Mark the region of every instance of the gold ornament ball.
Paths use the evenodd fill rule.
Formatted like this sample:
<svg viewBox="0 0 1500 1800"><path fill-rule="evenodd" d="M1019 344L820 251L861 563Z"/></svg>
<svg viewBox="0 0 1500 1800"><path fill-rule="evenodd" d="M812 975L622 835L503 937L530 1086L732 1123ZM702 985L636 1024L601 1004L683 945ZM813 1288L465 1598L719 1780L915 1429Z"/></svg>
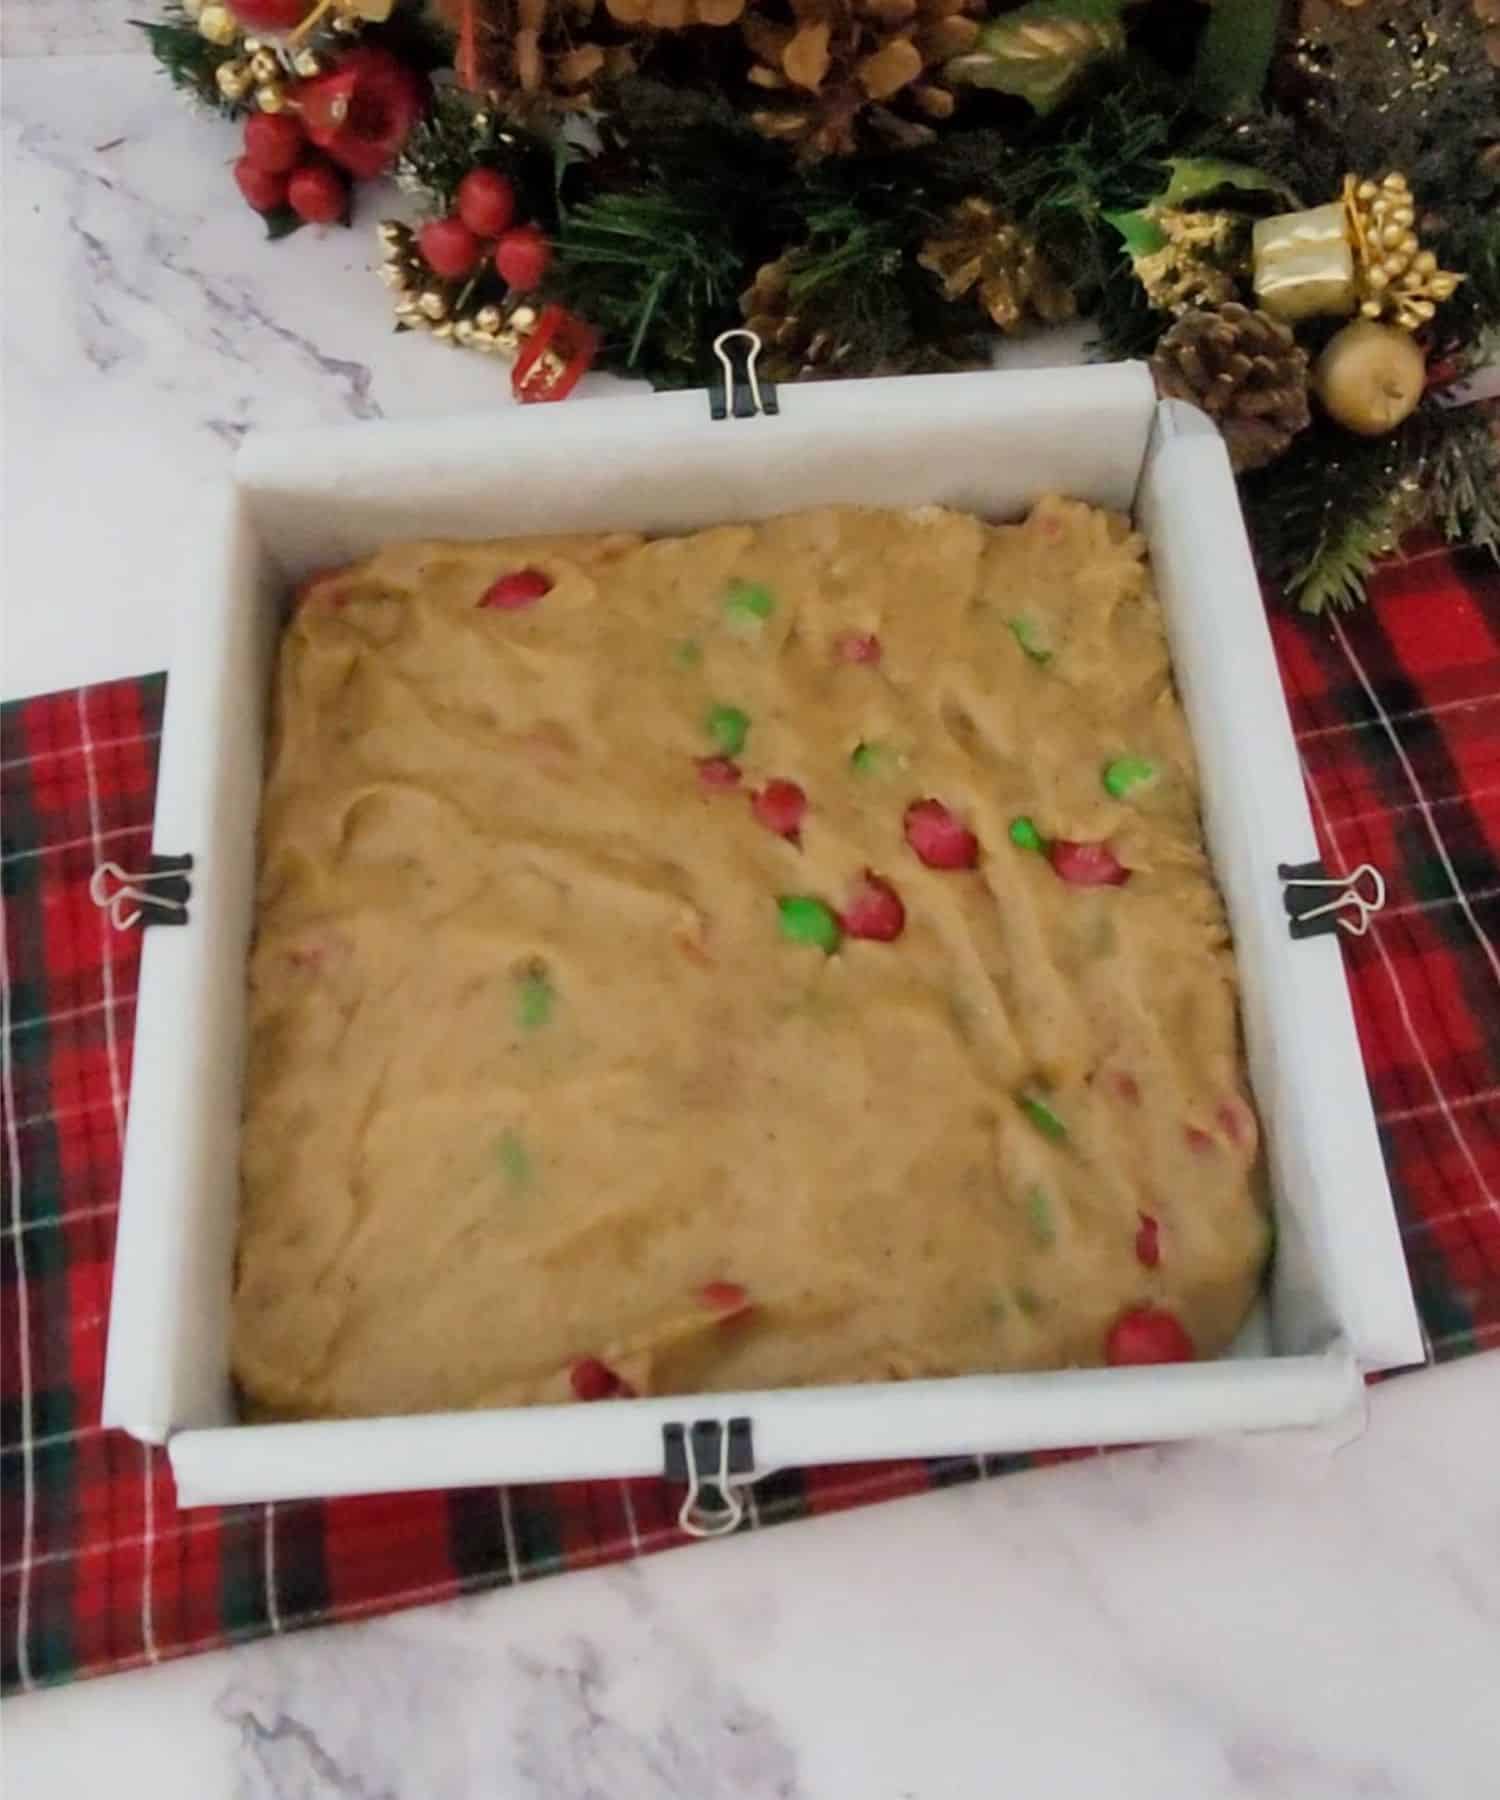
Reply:
<svg viewBox="0 0 1500 1800"><path fill-rule="evenodd" d="M278 82L268 82L258 86L255 93L256 102L260 110L267 113L278 113L285 110L288 102L284 87Z"/></svg>
<svg viewBox="0 0 1500 1800"><path fill-rule="evenodd" d="M279 79L281 72L279 61L273 52L263 48L256 50L250 58L249 65L252 77L257 84L267 84Z"/></svg>
<svg viewBox="0 0 1500 1800"><path fill-rule="evenodd" d="M1425 357L1409 333L1398 328L1363 318L1344 326L1329 342L1314 367L1312 386L1325 411L1339 424L1361 436L1379 436L1391 431L1413 412L1422 395L1426 379Z"/></svg>
<svg viewBox="0 0 1500 1800"><path fill-rule="evenodd" d="M249 92L253 84L248 67L245 63L233 60L220 63L215 72L215 81L221 95L230 102L242 100Z"/></svg>
<svg viewBox="0 0 1500 1800"><path fill-rule="evenodd" d="M210 4L203 7L197 19L198 32L209 42L221 48L234 44L239 35L239 24L227 7L219 4Z"/></svg>

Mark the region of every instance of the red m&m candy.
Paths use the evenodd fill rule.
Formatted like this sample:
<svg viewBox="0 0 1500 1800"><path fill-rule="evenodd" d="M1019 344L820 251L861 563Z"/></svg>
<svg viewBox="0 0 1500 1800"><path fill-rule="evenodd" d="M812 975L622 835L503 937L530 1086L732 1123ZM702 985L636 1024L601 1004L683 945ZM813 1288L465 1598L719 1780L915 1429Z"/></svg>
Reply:
<svg viewBox="0 0 1500 1800"><path fill-rule="evenodd" d="M1194 1361L1196 1354L1191 1338L1175 1314L1161 1308L1143 1306L1126 1311L1115 1322L1108 1334L1105 1347L1107 1363L1114 1366L1177 1363Z"/></svg>

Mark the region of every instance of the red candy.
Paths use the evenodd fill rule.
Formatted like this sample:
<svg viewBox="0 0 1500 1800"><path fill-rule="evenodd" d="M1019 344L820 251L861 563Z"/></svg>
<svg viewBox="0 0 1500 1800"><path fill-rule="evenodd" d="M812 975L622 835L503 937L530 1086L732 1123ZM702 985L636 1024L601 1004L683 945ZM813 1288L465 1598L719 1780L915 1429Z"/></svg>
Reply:
<svg viewBox="0 0 1500 1800"><path fill-rule="evenodd" d="M1116 1071L1111 1073L1110 1082L1112 1090L1120 1100L1132 1105L1140 1103L1141 1093L1139 1084L1133 1075L1124 1071Z"/></svg>
<svg viewBox="0 0 1500 1800"><path fill-rule="evenodd" d="M850 631L842 633L835 641L834 649L837 660L848 664L877 665L881 661L882 649L879 638L875 634Z"/></svg>
<svg viewBox="0 0 1500 1800"><path fill-rule="evenodd" d="M771 831L795 843L800 842L800 830L807 806L806 794L798 784L783 780L773 780L751 795L751 807L756 820Z"/></svg>
<svg viewBox="0 0 1500 1800"><path fill-rule="evenodd" d="M1221 1103L1216 1112L1216 1119L1229 1143L1237 1149L1253 1149L1256 1135L1254 1121L1247 1108L1240 1101L1231 1099Z"/></svg>
<svg viewBox="0 0 1500 1800"><path fill-rule="evenodd" d="M542 571L534 568L525 568L509 572L493 582L483 595L479 603L481 607L502 610L520 610L532 604L548 593L553 585L552 579Z"/></svg>
<svg viewBox="0 0 1500 1800"><path fill-rule="evenodd" d="M945 804L933 797L913 802L906 810L903 822L906 841L924 865L930 868L950 871L975 868L979 859L979 843L974 833L961 823Z"/></svg>
<svg viewBox="0 0 1500 1800"><path fill-rule="evenodd" d="M506 231L513 221L516 208L516 197L512 183L503 175L488 168L477 168L470 171L459 184L456 194L458 216L470 231L483 238L494 238Z"/></svg>
<svg viewBox="0 0 1500 1800"><path fill-rule="evenodd" d="M569 1377L571 1389L576 1399L585 1402L599 1401L611 1398L632 1397L633 1390L607 1365L597 1358L585 1357L572 1364Z"/></svg>
<svg viewBox="0 0 1500 1800"><path fill-rule="evenodd" d="M1215 1149L1215 1142L1211 1134L1195 1126L1188 1125L1184 1130L1184 1138L1190 1149L1199 1154L1205 1154Z"/></svg>
<svg viewBox="0 0 1500 1800"><path fill-rule="evenodd" d="M434 273L445 279L462 279L473 270L481 255L481 243L469 226L459 217L451 216L431 221L423 226L418 236L418 247L423 260Z"/></svg>
<svg viewBox="0 0 1500 1800"><path fill-rule="evenodd" d="M1160 1263L1159 1222L1152 1216L1140 1212L1138 1229L1135 1240L1135 1253L1139 1262L1146 1268L1156 1268Z"/></svg>
<svg viewBox="0 0 1500 1800"><path fill-rule="evenodd" d="M1048 845L1047 854L1055 873L1069 885L1086 886L1122 885L1130 879L1130 870L1120 863L1106 843L1089 843L1055 839Z"/></svg>
<svg viewBox="0 0 1500 1800"><path fill-rule="evenodd" d="M705 788L720 790L732 789L741 782L742 772L738 764L726 755L698 758L696 765L700 782Z"/></svg>
<svg viewBox="0 0 1500 1800"><path fill-rule="evenodd" d="M868 869L839 917L846 936L878 942L892 942L902 934L906 920L905 908L894 887Z"/></svg>
<svg viewBox="0 0 1500 1800"><path fill-rule="evenodd" d="M717 1314L725 1321L743 1314L751 1309L751 1303L743 1286L732 1282L717 1280L705 1284L699 1291L698 1300L708 1310Z"/></svg>
<svg viewBox="0 0 1500 1800"><path fill-rule="evenodd" d="M1195 1360L1195 1350L1190 1336L1174 1314L1164 1309L1146 1306L1129 1310L1121 1315L1110 1329L1106 1342L1106 1360L1112 1366L1190 1362Z"/></svg>

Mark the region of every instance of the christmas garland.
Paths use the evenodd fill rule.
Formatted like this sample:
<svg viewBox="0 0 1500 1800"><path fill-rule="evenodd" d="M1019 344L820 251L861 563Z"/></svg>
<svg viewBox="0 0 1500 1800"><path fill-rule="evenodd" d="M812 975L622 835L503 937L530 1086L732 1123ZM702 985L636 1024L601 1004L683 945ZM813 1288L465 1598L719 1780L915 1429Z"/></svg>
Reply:
<svg viewBox="0 0 1500 1800"><path fill-rule="evenodd" d="M1500 451L1488 408L1457 404L1474 372L1500 356L1500 0L1026 0L458 0L175 0L144 32L174 84L245 126L235 181L272 236L351 219L355 184L391 174L421 202L423 221L378 226L398 327L508 360L519 399L561 400L591 365L673 386L703 381L707 345L727 325L749 323L777 380L981 367L995 338L1086 317L1099 354L1149 357L1161 392L1193 400L1218 420L1235 463L1262 570L1308 610L1360 600L1372 563L1418 522L1500 555Z"/></svg>

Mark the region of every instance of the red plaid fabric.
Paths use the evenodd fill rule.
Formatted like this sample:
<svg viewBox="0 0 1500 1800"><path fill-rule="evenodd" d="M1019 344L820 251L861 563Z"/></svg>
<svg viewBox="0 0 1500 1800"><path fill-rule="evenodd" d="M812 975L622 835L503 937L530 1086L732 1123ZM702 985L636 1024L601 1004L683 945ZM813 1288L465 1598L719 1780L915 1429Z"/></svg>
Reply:
<svg viewBox="0 0 1500 1800"><path fill-rule="evenodd" d="M3 1685L10 1690L128 1667L298 1626L360 1616L679 1545L678 1490L652 1480L456 1491L177 1513L165 1457L99 1425L105 1328L137 978L139 934L111 932L86 893L98 861L139 869L148 853L164 677L153 676L4 707L3 1168L3 1415L0 1426L3 1479ZM1500 573L1487 561L1421 554L1385 572L1368 612L1318 624L1279 614L1274 630L1328 867L1374 862L1387 878L1389 902L1369 938L1345 943L1356 1011L1419 1303L1434 1358L1500 1344ZM1058 1454L784 1471L750 1490L748 1529L1060 1459Z"/></svg>

